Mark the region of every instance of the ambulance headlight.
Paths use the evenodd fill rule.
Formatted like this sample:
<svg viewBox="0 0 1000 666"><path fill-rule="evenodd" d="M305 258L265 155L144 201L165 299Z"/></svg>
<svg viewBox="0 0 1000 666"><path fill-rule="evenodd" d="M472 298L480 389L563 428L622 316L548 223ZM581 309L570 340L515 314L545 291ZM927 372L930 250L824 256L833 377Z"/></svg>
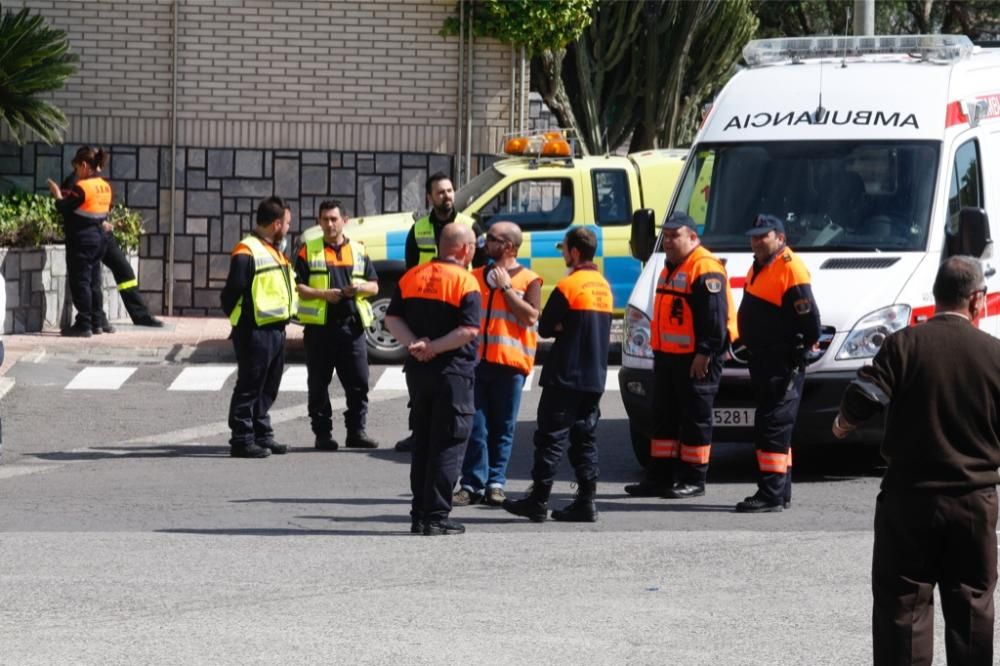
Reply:
<svg viewBox="0 0 1000 666"><path fill-rule="evenodd" d="M863 317L853 328L842 345L836 356L836 360L846 360L873 357L878 351L887 337L894 332L906 327L909 323L911 311L910 306L899 304L880 309Z"/></svg>
<svg viewBox="0 0 1000 666"><path fill-rule="evenodd" d="M623 329L623 353L633 357L653 359L653 352L651 346L651 323L649 317L642 311L632 306L628 306L625 313Z"/></svg>

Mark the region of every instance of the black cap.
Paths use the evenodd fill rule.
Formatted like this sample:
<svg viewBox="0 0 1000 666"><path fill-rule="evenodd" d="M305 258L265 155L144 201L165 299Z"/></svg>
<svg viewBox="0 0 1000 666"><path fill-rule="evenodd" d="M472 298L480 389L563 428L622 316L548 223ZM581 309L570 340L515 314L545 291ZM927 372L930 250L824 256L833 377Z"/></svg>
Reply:
<svg viewBox="0 0 1000 666"><path fill-rule="evenodd" d="M666 220L663 225L663 229L672 230L687 227L697 232L697 224L691 217L684 213L680 212L673 212Z"/></svg>
<svg viewBox="0 0 1000 666"><path fill-rule="evenodd" d="M750 229L746 233L747 236L757 236L764 235L773 230L778 233L785 233L783 222L777 216L766 214L758 214L755 218Z"/></svg>

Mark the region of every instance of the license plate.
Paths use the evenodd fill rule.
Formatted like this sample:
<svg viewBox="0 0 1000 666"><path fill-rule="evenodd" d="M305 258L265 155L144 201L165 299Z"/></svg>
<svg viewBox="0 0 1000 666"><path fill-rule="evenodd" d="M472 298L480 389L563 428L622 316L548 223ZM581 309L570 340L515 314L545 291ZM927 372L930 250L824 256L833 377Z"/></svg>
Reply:
<svg viewBox="0 0 1000 666"><path fill-rule="evenodd" d="M721 427L749 427L754 425L754 418L755 410L752 408L715 408L713 412L714 426Z"/></svg>

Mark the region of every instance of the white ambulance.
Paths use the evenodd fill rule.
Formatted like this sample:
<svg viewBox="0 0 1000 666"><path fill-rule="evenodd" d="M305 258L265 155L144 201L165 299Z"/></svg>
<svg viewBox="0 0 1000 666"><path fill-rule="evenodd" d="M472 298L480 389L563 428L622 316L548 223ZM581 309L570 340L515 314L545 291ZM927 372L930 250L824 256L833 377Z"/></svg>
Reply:
<svg viewBox="0 0 1000 666"><path fill-rule="evenodd" d="M977 325L1000 336L1000 279L990 240L1000 233L1000 49L981 49L961 35L917 36L823 37L752 41L743 49L748 68L734 76L717 98L698 133L668 211L684 211L698 221L703 244L725 261L737 306L752 258L746 230L757 213L775 214L784 220L789 244L809 266L824 333L811 358L794 442L797 446L826 440L844 388L860 366L870 361L888 334L927 319L933 312L932 283L940 262L952 253L980 256L989 285L987 313ZM656 281L665 261L650 215L638 212L634 221L631 251L646 264L626 307L620 386L638 459L646 461L653 403L650 328ZM733 358L727 362L715 412L715 441L752 441L754 403L746 368ZM876 438L880 423L858 434Z"/></svg>

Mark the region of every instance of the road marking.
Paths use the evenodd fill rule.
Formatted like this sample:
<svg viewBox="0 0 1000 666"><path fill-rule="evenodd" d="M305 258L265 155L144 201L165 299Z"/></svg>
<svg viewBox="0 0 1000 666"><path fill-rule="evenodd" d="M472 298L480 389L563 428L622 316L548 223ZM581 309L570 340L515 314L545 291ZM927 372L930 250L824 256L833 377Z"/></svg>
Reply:
<svg viewBox="0 0 1000 666"><path fill-rule="evenodd" d="M618 376L619 368L608 368L605 385L605 391L609 391L613 392L619 390Z"/></svg>
<svg viewBox="0 0 1000 666"><path fill-rule="evenodd" d="M290 365L283 374L282 381L279 389L279 393L290 392L308 392L307 379L307 371L306 366L300 365Z"/></svg>
<svg viewBox="0 0 1000 666"><path fill-rule="evenodd" d="M167 390L173 391L219 391L230 375L236 370L236 366L200 366L198 367L185 367Z"/></svg>
<svg viewBox="0 0 1000 666"><path fill-rule="evenodd" d="M529 392L532 390L535 376L538 371L538 368L533 368L531 372L526 378L525 382L522 389L522 392L528 391Z"/></svg>
<svg viewBox="0 0 1000 666"><path fill-rule="evenodd" d="M98 366L85 368L74 377L65 388L69 390L118 390L121 386L137 369L136 367L114 367Z"/></svg>
<svg viewBox="0 0 1000 666"><path fill-rule="evenodd" d="M406 391L407 388L405 376L401 367L387 367L384 371L374 387L373 391L387 390Z"/></svg>

